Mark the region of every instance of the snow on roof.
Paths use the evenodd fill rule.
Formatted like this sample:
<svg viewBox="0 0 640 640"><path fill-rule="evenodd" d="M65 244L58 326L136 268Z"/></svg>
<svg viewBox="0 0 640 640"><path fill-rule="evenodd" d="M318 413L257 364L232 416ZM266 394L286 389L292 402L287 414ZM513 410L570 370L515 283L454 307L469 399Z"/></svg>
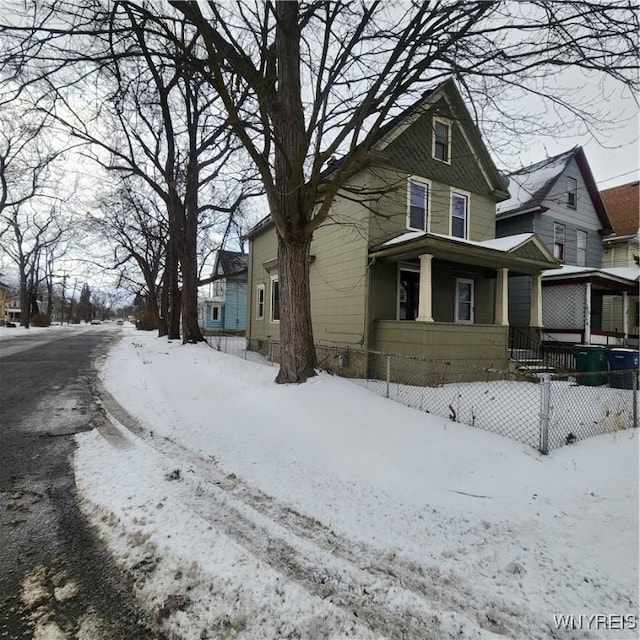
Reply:
<svg viewBox="0 0 640 640"><path fill-rule="evenodd" d="M427 235L427 233L423 231L412 231L400 235L385 242L380 245L381 247L390 246L407 242Z"/></svg>
<svg viewBox="0 0 640 640"><path fill-rule="evenodd" d="M575 148L560 155L555 156L508 174L509 182L508 188L511 198L497 204L497 211L498 215L540 204L561 173L566 167L569 160L575 154Z"/></svg>
<svg viewBox="0 0 640 640"><path fill-rule="evenodd" d="M436 233L429 233L422 231L412 231L400 235L381 244L380 247L387 247L412 241L422 237L435 237L453 241L457 243L486 248L504 252L508 252L519 246L535 235L532 233L525 233L482 241L474 241Z"/></svg>
<svg viewBox="0 0 640 640"><path fill-rule="evenodd" d="M541 278L550 277L559 278L580 275L584 275L592 273L611 277L624 279L632 281L638 280L640 276L640 269L633 267L599 268L589 267L585 267L569 265L565 265L559 269L546 270L541 273Z"/></svg>
<svg viewBox="0 0 640 640"><path fill-rule="evenodd" d="M530 239L534 236L534 233L524 233L496 238L491 240L483 241L479 244L486 247L502 251L509 251L514 249Z"/></svg>

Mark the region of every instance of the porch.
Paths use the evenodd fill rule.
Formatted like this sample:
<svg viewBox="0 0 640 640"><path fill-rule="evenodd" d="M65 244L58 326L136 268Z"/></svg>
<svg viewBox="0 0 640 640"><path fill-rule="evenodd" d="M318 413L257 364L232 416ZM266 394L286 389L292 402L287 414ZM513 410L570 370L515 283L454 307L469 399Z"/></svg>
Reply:
<svg viewBox="0 0 640 640"><path fill-rule="evenodd" d="M386 353L411 357L421 361L428 360L463 362L470 367L485 369L491 368L506 369L508 358L507 346L508 342L508 329L507 325L483 324L461 324L437 322L378 320L375 324L372 349ZM425 366L422 361L419 366Z"/></svg>
<svg viewBox="0 0 640 640"><path fill-rule="evenodd" d="M533 234L482 242L474 242L429 234L410 235L406 241L398 239L370 251L368 311L369 325L367 345L374 350L425 359L454 361L477 367L506 367L508 356L508 283L510 277L525 274L532 276L530 322L532 326L542 327L541 285L540 270L557 264Z"/></svg>
<svg viewBox="0 0 640 640"><path fill-rule="evenodd" d="M637 346L638 342L637 312L638 272L624 269L592 269L572 267L565 267L559 271L546 273L542 275L543 341L555 341L566 344L578 344L612 346ZM607 330L603 310L614 301L618 302L620 307L616 330Z"/></svg>

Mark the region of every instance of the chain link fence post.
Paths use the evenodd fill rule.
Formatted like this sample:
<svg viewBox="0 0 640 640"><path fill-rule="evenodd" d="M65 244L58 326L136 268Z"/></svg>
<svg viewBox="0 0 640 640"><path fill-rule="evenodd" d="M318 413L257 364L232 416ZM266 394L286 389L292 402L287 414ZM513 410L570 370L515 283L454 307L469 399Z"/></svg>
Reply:
<svg viewBox="0 0 640 640"><path fill-rule="evenodd" d="M633 406L632 410L633 414L633 427L638 429L638 390L640 379L640 372L636 369L633 375L633 391L632 398Z"/></svg>
<svg viewBox="0 0 640 640"><path fill-rule="evenodd" d="M391 367L391 359L390 355L387 355L386 360L386 386L385 397L388 398L390 397L390 389Z"/></svg>
<svg viewBox="0 0 640 640"><path fill-rule="evenodd" d="M541 379L540 388L540 452L546 456L548 453L548 440L549 432L550 410L551 382L551 374L545 373L540 375Z"/></svg>

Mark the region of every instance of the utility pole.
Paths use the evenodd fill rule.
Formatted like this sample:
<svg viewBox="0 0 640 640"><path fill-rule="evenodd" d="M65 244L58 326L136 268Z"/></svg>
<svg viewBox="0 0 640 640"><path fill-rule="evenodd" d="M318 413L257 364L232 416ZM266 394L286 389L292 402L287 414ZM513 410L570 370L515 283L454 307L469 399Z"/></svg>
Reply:
<svg viewBox="0 0 640 640"><path fill-rule="evenodd" d="M62 272L64 273L60 275L52 275L52 277L62 278L62 299L61 314L60 321L61 327L64 323L64 313L66 300L65 298L66 286L66 282L67 276L66 272Z"/></svg>
<svg viewBox="0 0 640 640"><path fill-rule="evenodd" d="M69 326L70 322L73 308L73 304L75 299L75 295L78 281L76 277L76 279L74 282L74 286L69 308L68 317L68 321L67 323Z"/></svg>

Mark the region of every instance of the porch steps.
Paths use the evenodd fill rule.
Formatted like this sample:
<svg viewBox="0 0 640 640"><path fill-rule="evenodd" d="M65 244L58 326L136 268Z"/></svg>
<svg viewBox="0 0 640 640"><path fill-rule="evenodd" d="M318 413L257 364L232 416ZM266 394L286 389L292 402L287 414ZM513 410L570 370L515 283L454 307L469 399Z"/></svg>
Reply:
<svg viewBox="0 0 640 640"><path fill-rule="evenodd" d="M513 367L518 371L522 373L553 373L556 371L555 367L546 364L542 358L540 358L537 351L530 349L510 349L510 359Z"/></svg>

